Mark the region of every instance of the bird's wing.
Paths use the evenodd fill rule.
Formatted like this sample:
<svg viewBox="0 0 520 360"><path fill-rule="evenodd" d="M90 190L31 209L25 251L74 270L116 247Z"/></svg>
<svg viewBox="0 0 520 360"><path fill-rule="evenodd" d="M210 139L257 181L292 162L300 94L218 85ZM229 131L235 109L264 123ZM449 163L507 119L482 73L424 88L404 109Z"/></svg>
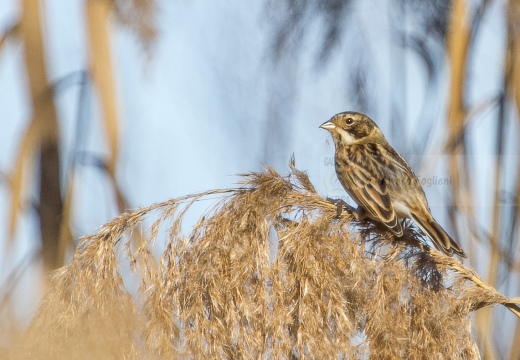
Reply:
<svg viewBox="0 0 520 360"><path fill-rule="evenodd" d="M380 162L385 161L379 156L374 156L374 154L364 154L364 156L355 157L351 157L345 169L344 173L338 175L347 177L348 186L345 186L350 194L358 204L364 208L372 217L380 221L396 235L401 236L403 232L390 198L384 173L384 165Z"/></svg>

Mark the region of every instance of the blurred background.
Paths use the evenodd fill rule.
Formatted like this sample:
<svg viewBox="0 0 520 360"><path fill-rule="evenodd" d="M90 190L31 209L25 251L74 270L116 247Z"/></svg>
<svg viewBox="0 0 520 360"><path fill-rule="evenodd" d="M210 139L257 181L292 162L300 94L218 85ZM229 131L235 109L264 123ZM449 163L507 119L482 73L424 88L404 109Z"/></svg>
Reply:
<svg viewBox="0 0 520 360"><path fill-rule="evenodd" d="M520 198L519 115L520 93L520 2L516 0L329 0L325 1L263 0L246 1L231 0L0 0L0 334L0 347L9 348L31 320L46 289L49 272L69 263L81 236L94 232L98 227L124 210L208 189L236 187L240 177L235 174L261 170L268 164L285 175L292 154L323 196L348 198L334 176L334 146L328 134L317 127L336 113L348 110L364 112L376 121L392 145L408 160L423 184L434 215L469 254L465 262L507 297L520 296L519 202ZM520 323L503 307L481 309L474 314L474 333L485 359L520 359Z"/></svg>

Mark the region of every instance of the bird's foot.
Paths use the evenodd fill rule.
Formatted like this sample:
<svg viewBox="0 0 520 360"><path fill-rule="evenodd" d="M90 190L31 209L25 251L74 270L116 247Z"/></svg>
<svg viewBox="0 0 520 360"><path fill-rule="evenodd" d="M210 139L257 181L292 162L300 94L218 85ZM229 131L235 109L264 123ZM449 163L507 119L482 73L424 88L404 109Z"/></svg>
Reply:
<svg viewBox="0 0 520 360"><path fill-rule="evenodd" d="M337 199L327 198L327 202L328 201L336 206L337 212L336 217L338 217L341 215L342 211L345 211L351 215L355 216L356 217L357 210L341 199Z"/></svg>

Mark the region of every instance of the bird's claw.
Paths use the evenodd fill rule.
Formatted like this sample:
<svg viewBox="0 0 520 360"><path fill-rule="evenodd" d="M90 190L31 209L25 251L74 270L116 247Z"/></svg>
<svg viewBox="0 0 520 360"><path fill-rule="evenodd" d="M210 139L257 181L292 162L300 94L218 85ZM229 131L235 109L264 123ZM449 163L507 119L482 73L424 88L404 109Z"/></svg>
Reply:
<svg viewBox="0 0 520 360"><path fill-rule="evenodd" d="M351 206L341 199L337 199L327 198L327 202L328 201L336 206L337 213L335 217L339 217L341 215L342 211L346 211L350 214L352 215L356 214L356 209L355 209Z"/></svg>

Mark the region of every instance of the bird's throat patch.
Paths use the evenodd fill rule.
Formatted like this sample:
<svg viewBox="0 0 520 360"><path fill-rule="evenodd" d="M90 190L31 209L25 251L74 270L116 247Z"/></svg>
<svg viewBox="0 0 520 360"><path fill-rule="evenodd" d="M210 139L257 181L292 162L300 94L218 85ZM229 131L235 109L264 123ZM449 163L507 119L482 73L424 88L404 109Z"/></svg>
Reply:
<svg viewBox="0 0 520 360"><path fill-rule="evenodd" d="M358 139L353 136L350 132L338 127L336 129L344 145L350 145L356 142Z"/></svg>

